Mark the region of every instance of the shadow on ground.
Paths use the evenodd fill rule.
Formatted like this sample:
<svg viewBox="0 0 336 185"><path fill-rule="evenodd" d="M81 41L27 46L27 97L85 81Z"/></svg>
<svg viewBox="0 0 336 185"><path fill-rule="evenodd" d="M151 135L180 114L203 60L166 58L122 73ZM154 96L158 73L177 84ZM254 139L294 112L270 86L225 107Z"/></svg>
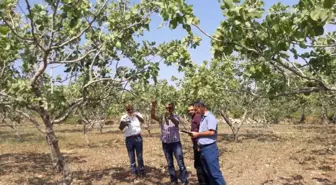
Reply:
<svg viewBox="0 0 336 185"><path fill-rule="evenodd" d="M258 132L247 130L246 133L244 133L238 134L238 143L241 142L250 140L262 142L280 142L285 141L288 139L278 136L271 132ZM234 139L233 134L218 134L218 141L226 141L230 142L234 141Z"/></svg>
<svg viewBox="0 0 336 185"><path fill-rule="evenodd" d="M3 175L13 174L15 177L15 174L23 174L21 173L27 174L25 178L17 179L15 183L20 184L30 184L34 185L47 184L56 184L55 176L60 175L55 172L52 164L50 154L38 153L8 153L0 155L0 177ZM73 163L81 163L82 159L79 157L65 156L66 161Z"/></svg>
<svg viewBox="0 0 336 185"><path fill-rule="evenodd" d="M289 177L280 177L281 181L282 181L283 185L304 185L304 181L302 180L304 180L303 176L299 175L293 175Z"/></svg>
<svg viewBox="0 0 336 185"><path fill-rule="evenodd" d="M20 138L16 135L14 130L10 130L6 131L0 131L0 143L12 142L16 143L27 142L39 142L44 139L42 135L38 135L31 133L20 133L19 131Z"/></svg>
<svg viewBox="0 0 336 185"><path fill-rule="evenodd" d="M153 167L148 166L144 168L146 172L146 177L142 178L140 178L132 179L129 173L129 168L117 167L109 168L101 170L87 171L89 172L78 171L73 173L74 183L81 183L85 182L85 184L93 184L98 181L102 183L115 184L133 184L136 180L138 185L154 184L159 185L167 185L171 183L162 183L163 179L168 177L168 173L167 172L163 172L161 169Z"/></svg>

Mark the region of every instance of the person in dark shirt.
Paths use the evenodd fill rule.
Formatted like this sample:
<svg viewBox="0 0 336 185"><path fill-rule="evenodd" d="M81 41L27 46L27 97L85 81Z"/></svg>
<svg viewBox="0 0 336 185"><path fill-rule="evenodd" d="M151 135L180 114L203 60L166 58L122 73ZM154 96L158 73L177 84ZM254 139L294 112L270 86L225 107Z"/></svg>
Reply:
<svg viewBox="0 0 336 185"><path fill-rule="evenodd" d="M206 175L200 160L200 153L198 150L197 138L192 138L194 154L194 167L196 170L199 185L210 185L210 182ZM196 112L192 103L188 107L188 112L192 119L191 124L191 131L194 132L198 132L199 130L201 118L201 115L197 113Z"/></svg>

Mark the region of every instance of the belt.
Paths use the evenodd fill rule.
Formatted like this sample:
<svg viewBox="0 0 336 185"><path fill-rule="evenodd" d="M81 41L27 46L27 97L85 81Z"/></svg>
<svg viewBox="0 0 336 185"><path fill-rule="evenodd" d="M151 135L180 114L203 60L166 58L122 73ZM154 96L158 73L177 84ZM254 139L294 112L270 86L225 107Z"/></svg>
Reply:
<svg viewBox="0 0 336 185"><path fill-rule="evenodd" d="M213 143L201 145L197 145L200 147L198 148L203 148L214 144L217 142L213 142Z"/></svg>
<svg viewBox="0 0 336 185"><path fill-rule="evenodd" d="M125 138L133 138L141 136L141 134L138 134L134 135L128 136Z"/></svg>

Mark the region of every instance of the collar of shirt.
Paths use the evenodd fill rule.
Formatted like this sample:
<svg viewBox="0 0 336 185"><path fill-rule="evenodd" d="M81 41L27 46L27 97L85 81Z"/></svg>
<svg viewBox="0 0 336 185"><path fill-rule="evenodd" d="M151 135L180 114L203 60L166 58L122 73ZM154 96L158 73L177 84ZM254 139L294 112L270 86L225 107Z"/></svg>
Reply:
<svg viewBox="0 0 336 185"><path fill-rule="evenodd" d="M205 117L209 115L211 113L208 111L203 115L202 116L201 121L203 121Z"/></svg>

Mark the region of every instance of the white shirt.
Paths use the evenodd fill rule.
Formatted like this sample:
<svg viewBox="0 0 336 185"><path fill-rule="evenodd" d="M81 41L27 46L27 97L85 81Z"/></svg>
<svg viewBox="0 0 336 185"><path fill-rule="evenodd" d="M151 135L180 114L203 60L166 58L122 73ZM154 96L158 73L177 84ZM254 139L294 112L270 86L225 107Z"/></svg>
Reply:
<svg viewBox="0 0 336 185"><path fill-rule="evenodd" d="M139 121L137 117L129 116L128 114L124 114L121 118L120 122L121 121L131 121L129 125L125 129L125 137L131 136L133 135L137 135L141 133L140 121ZM137 114L140 118L144 118L143 117L140 113L136 112L134 113Z"/></svg>

